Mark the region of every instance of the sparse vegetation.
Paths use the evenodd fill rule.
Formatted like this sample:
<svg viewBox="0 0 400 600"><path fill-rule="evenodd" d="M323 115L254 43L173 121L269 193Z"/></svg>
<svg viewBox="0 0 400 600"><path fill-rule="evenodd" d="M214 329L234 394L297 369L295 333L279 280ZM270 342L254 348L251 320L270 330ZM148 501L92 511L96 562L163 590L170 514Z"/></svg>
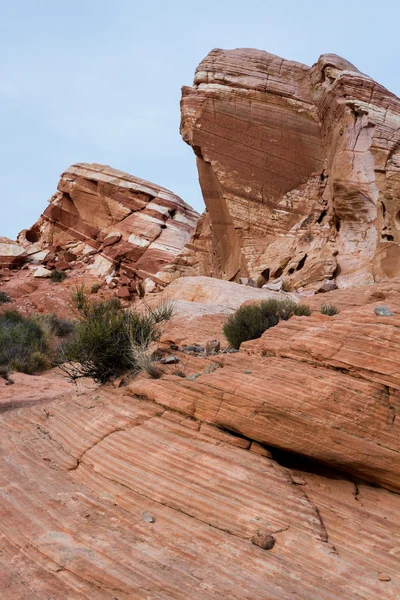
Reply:
<svg viewBox="0 0 400 600"><path fill-rule="evenodd" d="M226 321L223 329L225 336L232 347L239 348L242 342L259 338L268 329L277 325L280 320L287 320L293 316L309 316L311 312L310 308L306 305L297 303L288 299L281 300L269 299L256 304L246 305L241 307L233 314Z"/></svg>
<svg viewBox="0 0 400 600"><path fill-rule="evenodd" d="M61 318L55 314L45 315L47 316L42 317L43 322L47 325L51 333L60 338L64 338L72 334L74 327L74 323L71 319Z"/></svg>
<svg viewBox="0 0 400 600"><path fill-rule="evenodd" d="M155 309L140 313L134 310L123 311L119 299L115 298L100 302L95 302L89 299L84 287L80 287L74 291L71 298L78 319L71 337L63 347L63 354L66 362L60 367L73 379L85 376L90 377L102 383L113 377L119 377L124 371L136 371L144 369L153 377L157 377L158 373L152 360L147 355L150 345L159 338L160 332L159 324L173 316L173 306L161 305Z"/></svg>
<svg viewBox="0 0 400 600"><path fill-rule="evenodd" d="M24 316L16 310L8 310L0 314L0 376L4 377L13 371L17 371L29 374L43 371L57 364L59 351L60 339L71 335L74 325L72 321L59 318L55 315L44 315Z"/></svg>
<svg viewBox="0 0 400 600"><path fill-rule="evenodd" d="M100 283L96 283L92 285L91 290L91 294L97 294L98 292L101 288L101 284Z"/></svg>
<svg viewBox="0 0 400 600"><path fill-rule="evenodd" d="M0 291L0 304L12 303L12 299L8 296L8 294L3 291Z"/></svg>
<svg viewBox="0 0 400 600"><path fill-rule="evenodd" d="M59 283L63 282L66 278L67 276L65 272L63 271L54 270L51 272L50 279L53 283Z"/></svg>
<svg viewBox="0 0 400 600"><path fill-rule="evenodd" d="M320 313L329 316L333 316L339 313L341 311L335 305L329 304L322 304L320 308Z"/></svg>
<svg viewBox="0 0 400 600"><path fill-rule="evenodd" d="M42 371L51 366L51 360L50 356L51 352L50 345L44 329L41 325L39 319L32 317L24 317L17 311L6 311L0 315L0 365L4 371L18 371L30 374L35 372Z"/></svg>

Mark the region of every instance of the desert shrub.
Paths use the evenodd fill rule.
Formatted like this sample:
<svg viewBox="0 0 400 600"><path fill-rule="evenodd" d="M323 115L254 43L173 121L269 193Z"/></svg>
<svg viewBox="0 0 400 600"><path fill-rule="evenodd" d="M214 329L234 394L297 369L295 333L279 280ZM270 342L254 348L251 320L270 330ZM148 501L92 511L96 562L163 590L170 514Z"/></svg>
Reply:
<svg viewBox="0 0 400 600"><path fill-rule="evenodd" d="M92 285L90 294L97 294L99 290L100 288L101 290L101 285L100 283L96 283Z"/></svg>
<svg viewBox="0 0 400 600"><path fill-rule="evenodd" d="M259 338L268 329L277 325L280 320L287 320L293 316L309 316L311 312L310 308L306 305L297 303L291 300L268 299L257 304L246 305L241 307L226 320L223 329L225 336L232 347L239 348L242 342Z"/></svg>
<svg viewBox="0 0 400 600"><path fill-rule="evenodd" d="M44 329L40 324L40 320L34 317L27 317L23 316L17 311L6 311L0 315L0 366L4 369L19 371L30 374L39 371L45 370L51 366L50 349L48 338Z"/></svg>
<svg viewBox="0 0 400 600"><path fill-rule="evenodd" d="M12 300L8 295L8 294L3 291L0 291L0 304L4 304L12 302Z"/></svg>
<svg viewBox="0 0 400 600"><path fill-rule="evenodd" d="M156 307L147 311L151 313L151 317L155 323L159 323L167 321L171 319L175 312L176 306L175 302L170 300L166 300L156 306Z"/></svg>
<svg viewBox="0 0 400 600"><path fill-rule="evenodd" d="M10 371L8 365L0 365L0 377L5 378L3 379L7 380L9 379Z"/></svg>
<svg viewBox="0 0 400 600"><path fill-rule="evenodd" d="M73 290L71 296L71 304L73 309L78 317L87 316L90 307L90 303L86 289L84 283Z"/></svg>
<svg viewBox="0 0 400 600"><path fill-rule="evenodd" d="M48 327L51 333L57 337L62 338L66 337L72 334L74 329L74 323L71 319L61 318L54 314L46 315L43 319L44 322Z"/></svg>
<svg viewBox="0 0 400 600"><path fill-rule="evenodd" d="M340 311L337 307L331 304L322 304L320 308L320 313L329 316L333 316L339 313Z"/></svg>
<svg viewBox="0 0 400 600"><path fill-rule="evenodd" d="M168 310L160 309L156 311L148 310L142 314L134 310L124 311L121 306L121 302L116 298L100 302L94 302L88 299L88 295L83 287L74 291L71 299L76 312L79 317L71 337L62 348L65 364L61 367L73 379L84 376L88 376L102 383L113 377L118 377L124 372L130 370L136 371L145 368L151 375L155 370L148 360L145 364L145 353L151 343L157 340L160 334L159 323L167 318L169 314Z"/></svg>
<svg viewBox="0 0 400 600"><path fill-rule="evenodd" d="M65 280L67 276L65 272L63 271L54 270L51 272L50 279L53 283L59 283Z"/></svg>

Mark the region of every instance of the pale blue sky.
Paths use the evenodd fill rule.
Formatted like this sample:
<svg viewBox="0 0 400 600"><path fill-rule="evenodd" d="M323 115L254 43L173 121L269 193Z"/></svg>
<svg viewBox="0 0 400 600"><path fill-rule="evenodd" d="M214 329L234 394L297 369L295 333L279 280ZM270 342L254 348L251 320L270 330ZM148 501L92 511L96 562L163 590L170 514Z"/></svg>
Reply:
<svg viewBox="0 0 400 600"><path fill-rule="evenodd" d="M31 225L45 208L47 200L56 189L60 173L73 162L93 162L104 163L167 187L198 209L203 210L193 152L179 136L179 113L180 86L191 84L196 66L212 48L255 47L311 66L322 53L338 53L400 96L398 69L400 50L398 1L340 0L333 2L310 0L201 0L194 2L190 0L113 0L0 0L0 199L1 205L0 236L15 237L18 231Z"/></svg>

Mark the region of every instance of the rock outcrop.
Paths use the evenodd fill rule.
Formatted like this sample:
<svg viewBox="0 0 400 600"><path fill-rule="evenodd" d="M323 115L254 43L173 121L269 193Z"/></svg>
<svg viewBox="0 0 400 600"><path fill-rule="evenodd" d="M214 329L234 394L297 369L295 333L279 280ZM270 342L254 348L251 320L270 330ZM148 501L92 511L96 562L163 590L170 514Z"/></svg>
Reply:
<svg viewBox="0 0 400 600"><path fill-rule="evenodd" d="M332 471L281 463L264 447L148 401L127 396L123 390L104 387L96 391L70 394L61 400L8 412L0 417L0 545L0 587L2 600L86 599L91 600L169 599L174 600L243 599L262 600L337 600L377 598L395 600L400 592L398 573L400 538L399 522L400 496Z"/></svg>
<svg viewBox="0 0 400 600"><path fill-rule="evenodd" d="M249 600L395 600L400 597L400 370L397 363L400 344L400 201L400 155L399 100L341 58L325 55L311 68L253 50L214 51L200 64L193 88L184 88L182 104L182 134L195 150L207 212L200 217L173 193L105 166L78 164L65 171L47 210L33 227L19 234L19 244L0 238L0 285L13 301L4 308L67 315L71 286L83 285L101 301L116 295L124 301L136 296L135 308L146 308L166 299L175 303L175 313L150 350L154 368L127 374L102 386L84 379L72 384L56 369L32 376L2 371L0 380L0 594L2 600ZM307 293L314 314L281 322L258 339L243 343L238 351L228 347L222 329L227 316L243 304L269 298L300 298L283 290L291 288ZM322 290L324 302L337 304L341 312L332 318L319 313ZM56 269L68 273L64 282L54 283L49 275ZM280 279L267 289L253 288L274 279ZM139 300L148 291L159 292Z"/></svg>
<svg viewBox="0 0 400 600"><path fill-rule="evenodd" d="M26 253L23 247L14 241L4 237L0 237L0 269L7 268L5 269L20 267L25 261L26 257Z"/></svg>
<svg viewBox="0 0 400 600"><path fill-rule="evenodd" d="M335 55L323 55L311 68L261 51L244 49L232 50L212 50L197 68L193 87L183 87L181 134L196 153L199 176L207 211L198 223L194 236L181 256L179 268L181 273L209 275L231 280L246 275L258 280L258 285L282 275L289 288L317 291L363 284L400 275L400 130L400 100L348 62Z"/></svg>
<svg viewBox="0 0 400 600"><path fill-rule="evenodd" d="M132 292L142 293L146 290L153 290L162 280L164 267L174 260L191 236L198 216L194 210L170 191L117 170L102 165L81 163L71 166L61 177L57 192L51 199L48 207L35 225L19 234L19 242L28 254L31 263L49 264L53 267L63 270L73 267L78 262L83 262L86 266L87 275L103 278L123 275L127 279Z"/></svg>

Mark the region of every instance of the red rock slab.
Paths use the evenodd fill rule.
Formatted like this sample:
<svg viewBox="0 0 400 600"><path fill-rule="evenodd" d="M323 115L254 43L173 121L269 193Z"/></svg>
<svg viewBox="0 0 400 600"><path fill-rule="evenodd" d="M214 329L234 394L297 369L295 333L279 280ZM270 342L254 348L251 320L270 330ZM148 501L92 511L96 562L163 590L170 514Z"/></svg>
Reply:
<svg viewBox="0 0 400 600"><path fill-rule="evenodd" d="M359 529L359 553L346 554L351 545L339 528L335 548L330 541L331 532L301 485L293 485L290 471L268 458L214 438L157 414L161 407L128 397L113 388L103 388L89 394L72 395L67 400L11 412L0 419L0 446L3 458L0 476L0 533L2 542L0 584L3 598L61 598L140 599L151 598L185 600L189 597L207 600L215 597L260 600L298 598L304 600L364 599L375 597L394 600L400 589L389 548L376 548L366 541L366 534L390 536L395 545L398 534L394 520L388 520L383 531L379 524L389 511L399 512L399 496L377 489L375 501L361 507L350 489L332 504L345 512L351 510ZM255 545L266 532L275 539L269 551ZM80 451L79 465L69 470L62 456L71 456ZM374 560L391 580L380 581Z"/></svg>
<svg viewBox="0 0 400 600"><path fill-rule="evenodd" d="M171 376L158 381L136 381L129 385L129 393L141 395L160 404L244 435L248 438L312 458L378 483L394 490L400 490L400 453L399 422L393 418L394 410L387 387L383 384L364 380L333 369L306 364L289 359L247 357L241 354L224 358L224 367L200 375L195 381L183 380L178 382Z"/></svg>

